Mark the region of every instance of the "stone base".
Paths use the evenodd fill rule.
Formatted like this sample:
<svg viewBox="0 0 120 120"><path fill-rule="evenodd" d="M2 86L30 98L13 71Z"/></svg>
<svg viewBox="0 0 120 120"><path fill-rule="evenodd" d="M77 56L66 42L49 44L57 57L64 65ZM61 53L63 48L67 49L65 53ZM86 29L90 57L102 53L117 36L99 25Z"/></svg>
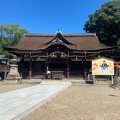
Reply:
<svg viewBox="0 0 120 120"><path fill-rule="evenodd" d="M6 80L11 81L15 80L13 81L18 81L22 79L22 78L19 74L18 69L18 65L16 65L12 64L10 70L10 71L5 79Z"/></svg>

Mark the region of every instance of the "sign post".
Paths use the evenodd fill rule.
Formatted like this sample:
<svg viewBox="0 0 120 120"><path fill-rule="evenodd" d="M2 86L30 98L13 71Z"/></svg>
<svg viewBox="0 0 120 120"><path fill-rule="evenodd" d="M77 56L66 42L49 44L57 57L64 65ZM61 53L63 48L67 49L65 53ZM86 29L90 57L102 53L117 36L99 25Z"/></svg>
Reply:
<svg viewBox="0 0 120 120"><path fill-rule="evenodd" d="M114 69L114 60L113 60L103 57L95 59L92 60L92 69L93 81L95 85L95 75L110 75L111 77L112 83L113 85L113 81Z"/></svg>
<svg viewBox="0 0 120 120"><path fill-rule="evenodd" d="M112 86L113 84L113 76L111 74Z"/></svg>
<svg viewBox="0 0 120 120"><path fill-rule="evenodd" d="M93 75L93 83L95 86L95 75Z"/></svg>

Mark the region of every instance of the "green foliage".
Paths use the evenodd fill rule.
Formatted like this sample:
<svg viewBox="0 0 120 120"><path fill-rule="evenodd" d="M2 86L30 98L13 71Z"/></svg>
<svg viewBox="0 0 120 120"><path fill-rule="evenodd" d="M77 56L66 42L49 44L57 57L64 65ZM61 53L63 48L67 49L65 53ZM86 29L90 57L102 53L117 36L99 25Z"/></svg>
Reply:
<svg viewBox="0 0 120 120"><path fill-rule="evenodd" d="M6 51L3 51L1 48L0 51L0 55L12 55Z"/></svg>
<svg viewBox="0 0 120 120"><path fill-rule="evenodd" d="M118 39L117 44L116 54L119 55L120 53L120 39Z"/></svg>
<svg viewBox="0 0 120 120"><path fill-rule="evenodd" d="M21 27L17 24L0 24L0 54L7 54L7 52L4 52L2 49L2 47L7 46L13 46L17 44L20 40L20 39L23 35L24 33L28 33L28 31L24 28L19 28Z"/></svg>
<svg viewBox="0 0 120 120"><path fill-rule="evenodd" d="M89 20L85 23L84 28L84 30L88 33L96 33L96 34L98 37L101 43L105 44L109 46L113 46L117 44L117 42L120 37L120 0L113 0L115 1L107 2L101 6L101 8L97 10L96 11L94 14L90 14L89 16Z"/></svg>

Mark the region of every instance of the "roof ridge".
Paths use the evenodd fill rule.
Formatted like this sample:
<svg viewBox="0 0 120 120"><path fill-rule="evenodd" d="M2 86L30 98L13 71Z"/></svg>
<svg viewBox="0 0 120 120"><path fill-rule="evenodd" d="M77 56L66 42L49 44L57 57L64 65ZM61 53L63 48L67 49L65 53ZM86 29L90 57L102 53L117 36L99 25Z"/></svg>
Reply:
<svg viewBox="0 0 120 120"><path fill-rule="evenodd" d="M61 34L64 36L84 36L89 35L87 36L92 35L96 36L96 33L70 33L66 34ZM41 35L46 36L55 36L57 34L53 34L47 33L49 34L45 33L47 34L41 33L25 33L24 36L43 36Z"/></svg>
<svg viewBox="0 0 120 120"><path fill-rule="evenodd" d="M54 36L56 34L50 34L38 33L25 33L24 36L28 36L26 35L31 36L38 36L42 35L47 36Z"/></svg>
<svg viewBox="0 0 120 120"><path fill-rule="evenodd" d="M92 35L96 36L96 33L74 33L72 34L63 34L64 37L64 35L69 36L79 36L82 35L80 36Z"/></svg>

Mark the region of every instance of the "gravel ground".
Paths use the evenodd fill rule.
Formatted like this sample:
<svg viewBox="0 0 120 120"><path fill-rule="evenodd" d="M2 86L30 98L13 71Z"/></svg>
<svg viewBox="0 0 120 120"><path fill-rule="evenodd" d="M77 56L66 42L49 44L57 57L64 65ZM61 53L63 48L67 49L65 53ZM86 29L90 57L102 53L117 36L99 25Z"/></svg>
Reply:
<svg viewBox="0 0 120 120"><path fill-rule="evenodd" d="M30 114L22 119L23 120L120 120L120 90L111 88L107 85L73 85L67 89L63 92L56 96L57 97L48 102L44 105L40 107Z"/></svg>
<svg viewBox="0 0 120 120"><path fill-rule="evenodd" d="M107 85L96 85L74 84L63 92L56 96L55 98L48 102L44 105L40 107L36 110L23 118L22 120L120 120L120 90L117 88L118 89L114 89L110 87ZM0 93L7 92L9 91L18 89L28 87L39 84L38 82L25 82L25 81L21 83L4 83L4 81L0 81Z"/></svg>
<svg viewBox="0 0 120 120"><path fill-rule="evenodd" d="M8 91L12 91L12 90L21 89L21 88L30 87L30 86L37 85L38 83L35 82L26 82L26 81L22 81L21 83L20 82L14 82L13 80L12 82L4 82L4 81L0 81L0 93L8 92ZM40 83L39 84L40 84Z"/></svg>

